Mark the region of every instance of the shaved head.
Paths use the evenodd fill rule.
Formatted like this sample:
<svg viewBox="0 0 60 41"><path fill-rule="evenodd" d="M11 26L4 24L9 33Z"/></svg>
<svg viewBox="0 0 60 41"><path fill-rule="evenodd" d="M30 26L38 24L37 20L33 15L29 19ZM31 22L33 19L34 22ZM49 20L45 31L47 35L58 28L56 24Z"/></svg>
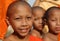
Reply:
<svg viewBox="0 0 60 41"><path fill-rule="evenodd" d="M42 7L36 6L34 7L32 7L33 15L38 11L41 12L45 12L45 11Z"/></svg>
<svg viewBox="0 0 60 41"><path fill-rule="evenodd" d="M25 10L25 8L31 11L32 13L31 8L31 7L27 2L23 1L16 1L12 3L11 3L8 8L7 13L7 15L9 18L13 11L13 14L15 12L16 14L16 9L21 9L21 11L24 7Z"/></svg>
<svg viewBox="0 0 60 41"><path fill-rule="evenodd" d="M60 8L58 7L53 7L55 6L51 7L45 12L44 17L47 21L49 17L54 11L55 14L55 11L60 11Z"/></svg>
<svg viewBox="0 0 60 41"><path fill-rule="evenodd" d="M33 10L35 10L39 9L45 11L42 7L38 6L32 7Z"/></svg>

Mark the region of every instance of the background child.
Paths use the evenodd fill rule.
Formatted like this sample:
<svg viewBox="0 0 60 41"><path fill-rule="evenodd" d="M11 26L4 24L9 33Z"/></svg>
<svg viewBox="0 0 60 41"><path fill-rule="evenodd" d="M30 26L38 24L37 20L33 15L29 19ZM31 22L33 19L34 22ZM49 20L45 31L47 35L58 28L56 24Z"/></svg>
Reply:
<svg viewBox="0 0 60 41"><path fill-rule="evenodd" d="M42 36L42 24L43 26L42 22L42 18L45 12L45 10L41 7L37 6L32 8L34 20L33 25L32 35L35 36L39 37L40 39Z"/></svg>
<svg viewBox="0 0 60 41"><path fill-rule="evenodd" d="M49 31L44 37L44 41L58 41L58 36L57 36L59 32L60 34L60 8L56 7L52 7L48 9L45 14L43 18L45 20L47 25L48 25Z"/></svg>
<svg viewBox="0 0 60 41"><path fill-rule="evenodd" d="M31 36L29 32L30 32L32 26L33 20L33 16L32 18L33 14L32 16L32 10L29 4L24 1L16 1L12 3L8 8L7 15L7 19L9 23L12 27L14 29L14 33L8 37L4 39L6 40L3 41L43 41L41 39Z"/></svg>

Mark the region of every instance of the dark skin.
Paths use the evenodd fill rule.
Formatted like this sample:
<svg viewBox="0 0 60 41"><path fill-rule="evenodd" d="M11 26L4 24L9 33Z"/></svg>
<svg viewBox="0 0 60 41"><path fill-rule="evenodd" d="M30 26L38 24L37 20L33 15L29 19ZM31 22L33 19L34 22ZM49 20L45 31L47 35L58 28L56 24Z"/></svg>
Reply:
<svg viewBox="0 0 60 41"><path fill-rule="evenodd" d="M49 28L49 33L47 33L44 37L44 41L59 41L57 40L58 36L57 38L58 33L60 33L60 9L53 9L49 11L49 16L47 22L47 24Z"/></svg>
<svg viewBox="0 0 60 41"><path fill-rule="evenodd" d="M42 18L45 12L45 10L44 9L36 8L34 9L33 10L33 15L34 19L33 26L32 35L40 38L42 37Z"/></svg>
<svg viewBox="0 0 60 41"><path fill-rule="evenodd" d="M14 5L14 2L12 6L10 6L10 8L8 10L7 20L14 30L14 33L5 39L3 40L6 41L29 41L29 37L30 33L29 33L31 29L33 21L31 9L27 3L23 2L16 2ZM24 11L24 12L23 13L23 11ZM26 14L26 12L27 12L27 13Z"/></svg>

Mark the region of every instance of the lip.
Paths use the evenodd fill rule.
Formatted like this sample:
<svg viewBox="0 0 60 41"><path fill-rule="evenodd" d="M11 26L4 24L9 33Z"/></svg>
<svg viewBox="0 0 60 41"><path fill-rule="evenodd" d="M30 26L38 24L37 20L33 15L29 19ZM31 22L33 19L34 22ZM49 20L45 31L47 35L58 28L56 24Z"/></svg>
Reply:
<svg viewBox="0 0 60 41"><path fill-rule="evenodd" d="M42 26L41 25L37 27L40 28L38 29L42 30Z"/></svg>
<svg viewBox="0 0 60 41"><path fill-rule="evenodd" d="M60 27L56 27L56 30L59 31L60 31Z"/></svg>
<svg viewBox="0 0 60 41"><path fill-rule="evenodd" d="M29 29L27 28L23 28L25 29L19 29L20 32L24 33L28 32Z"/></svg>
<svg viewBox="0 0 60 41"><path fill-rule="evenodd" d="M42 28L42 25L37 26L40 28Z"/></svg>

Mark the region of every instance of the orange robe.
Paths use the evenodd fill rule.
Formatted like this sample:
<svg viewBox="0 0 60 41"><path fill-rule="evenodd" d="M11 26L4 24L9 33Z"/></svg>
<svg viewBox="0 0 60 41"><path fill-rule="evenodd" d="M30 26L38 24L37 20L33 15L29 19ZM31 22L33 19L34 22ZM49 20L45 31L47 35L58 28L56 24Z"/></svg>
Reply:
<svg viewBox="0 0 60 41"><path fill-rule="evenodd" d="M7 25L5 20L6 18L6 12L9 5L9 4L13 2L15 0L0 0L0 39L3 39L6 33L7 29Z"/></svg>
<svg viewBox="0 0 60 41"><path fill-rule="evenodd" d="M58 35L58 41L60 41L60 32Z"/></svg>
<svg viewBox="0 0 60 41"><path fill-rule="evenodd" d="M29 41L43 41L43 39L39 38L36 37L31 35L29 39Z"/></svg>

